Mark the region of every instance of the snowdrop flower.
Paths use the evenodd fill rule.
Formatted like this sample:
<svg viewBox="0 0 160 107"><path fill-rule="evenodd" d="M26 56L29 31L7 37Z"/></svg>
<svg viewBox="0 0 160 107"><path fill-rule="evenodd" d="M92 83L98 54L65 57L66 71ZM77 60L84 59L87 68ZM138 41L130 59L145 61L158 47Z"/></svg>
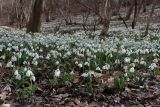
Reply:
<svg viewBox="0 0 160 107"><path fill-rule="evenodd" d="M21 75L19 74L15 76L16 81L17 80L21 80Z"/></svg>
<svg viewBox="0 0 160 107"><path fill-rule="evenodd" d="M157 66L156 63L152 63L149 67L150 70L154 70Z"/></svg>
<svg viewBox="0 0 160 107"><path fill-rule="evenodd" d="M101 71L100 67L98 67L97 66L96 71Z"/></svg>
<svg viewBox="0 0 160 107"><path fill-rule="evenodd" d="M27 71L27 68L25 66L24 71Z"/></svg>
<svg viewBox="0 0 160 107"><path fill-rule="evenodd" d="M129 71L133 73L135 70L133 66L132 69L131 67Z"/></svg>
<svg viewBox="0 0 160 107"><path fill-rule="evenodd" d="M75 64L78 65L78 61L76 61Z"/></svg>
<svg viewBox="0 0 160 107"><path fill-rule="evenodd" d="M129 64L133 67L135 67L135 63L133 63Z"/></svg>
<svg viewBox="0 0 160 107"><path fill-rule="evenodd" d="M33 76L33 74L31 70L27 70L26 75L28 77Z"/></svg>
<svg viewBox="0 0 160 107"><path fill-rule="evenodd" d="M10 85L6 85L6 87L2 90L11 92L11 88Z"/></svg>
<svg viewBox="0 0 160 107"><path fill-rule="evenodd" d="M5 60L6 56L5 58L5 55L2 55L0 58L1 59Z"/></svg>
<svg viewBox="0 0 160 107"><path fill-rule="evenodd" d="M59 65L59 61L55 61L57 62L54 64Z"/></svg>
<svg viewBox="0 0 160 107"><path fill-rule="evenodd" d="M130 63L130 60L132 60L128 57L127 56L124 60L125 63Z"/></svg>
<svg viewBox="0 0 160 107"><path fill-rule="evenodd" d="M84 73L80 76L84 77L88 77L90 75L88 73Z"/></svg>
<svg viewBox="0 0 160 107"><path fill-rule="evenodd" d="M111 65L107 64L106 65L102 67L102 69L107 70L111 69L110 68L110 66Z"/></svg>
<svg viewBox="0 0 160 107"><path fill-rule="evenodd" d="M16 62L17 60L16 56L12 56L11 59L12 62Z"/></svg>
<svg viewBox="0 0 160 107"><path fill-rule="evenodd" d="M120 64L120 60L118 59L116 59L115 62L116 64Z"/></svg>
<svg viewBox="0 0 160 107"><path fill-rule="evenodd" d="M12 67L13 67L12 63L13 62L9 61L6 66L7 68Z"/></svg>
<svg viewBox="0 0 160 107"><path fill-rule="evenodd" d="M157 57L156 59L153 60L154 63L157 63L158 61Z"/></svg>
<svg viewBox="0 0 160 107"><path fill-rule="evenodd" d="M141 66L142 65L146 65L146 62L142 60L143 61L140 61Z"/></svg>
<svg viewBox="0 0 160 107"><path fill-rule="evenodd" d="M80 67L81 69L83 66L81 63L77 65Z"/></svg>
<svg viewBox="0 0 160 107"><path fill-rule="evenodd" d="M35 82L36 79L34 75L33 74L30 78L31 81Z"/></svg>
<svg viewBox="0 0 160 107"><path fill-rule="evenodd" d="M128 66L124 66L123 69L126 71L124 72L128 71Z"/></svg>
<svg viewBox="0 0 160 107"><path fill-rule="evenodd" d="M134 59L134 63L139 63L139 60L138 59Z"/></svg>
<svg viewBox="0 0 160 107"><path fill-rule="evenodd" d="M85 66L89 66L89 62L85 62L84 64Z"/></svg>
<svg viewBox="0 0 160 107"><path fill-rule="evenodd" d="M15 76L19 74L18 70L17 69L14 73Z"/></svg>
<svg viewBox="0 0 160 107"><path fill-rule="evenodd" d="M54 75L55 77L59 77L61 72L58 68L56 71L55 69L55 74Z"/></svg>

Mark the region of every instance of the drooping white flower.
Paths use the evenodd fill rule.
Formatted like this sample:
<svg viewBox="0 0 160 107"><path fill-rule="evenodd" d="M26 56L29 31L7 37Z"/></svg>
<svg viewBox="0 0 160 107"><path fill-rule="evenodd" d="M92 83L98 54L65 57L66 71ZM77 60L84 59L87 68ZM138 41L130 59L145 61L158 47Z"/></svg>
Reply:
<svg viewBox="0 0 160 107"><path fill-rule="evenodd" d="M134 67L133 67L131 68L130 68L129 72L130 72L134 73L135 71Z"/></svg>
<svg viewBox="0 0 160 107"><path fill-rule="evenodd" d="M156 59L153 60L154 63L157 63L158 61L157 57Z"/></svg>
<svg viewBox="0 0 160 107"><path fill-rule="evenodd" d="M28 77L33 76L33 72L31 70L27 70L26 75Z"/></svg>
<svg viewBox="0 0 160 107"><path fill-rule="evenodd" d="M134 59L134 63L139 63L139 60L138 59Z"/></svg>
<svg viewBox="0 0 160 107"><path fill-rule="evenodd" d="M110 66L111 65L107 64L103 66L102 69L105 70L109 70L110 68Z"/></svg>
<svg viewBox="0 0 160 107"><path fill-rule="evenodd" d="M130 63L130 60L132 60L128 57L127 56L124 60L125 63Z"/></svg>
<svg viewBox="0 0 160 107"><path fill-rule="evenodd" d="M17 69L14 73L15 76L19 74L18 70Z"/></svg>
<svg viewBox="0 0 160 107"><path fill-rule="evenodd" d="M152 63L148 68L151 70L153 70L157 67L156 63Z"/></svg>
<svg viewBox="0 0 160 107"><path fill-rule="evenodd" d="M89 62L85 62L84 64L85 66L89 66Z"/></svg>
<svg viewBox="0 0 160 107"><path fill-rule="evenodd" d="M6 85L6 87L2 90L11 92L11 88L10 85Z"/></svg>
<svg viewBox="0 0 160 107"><path fill-rule="evenodd" d="M7 68L12 67L13 67L12 63L13 62L9 61L6 66Z"/></svg>
<svg viewBox="0 0 160 107"><path fill-rule="evenodd" d="M19 74L15 76L16 81L17 80L21 80L21 75Z"/></svg>
<svg viewBox="0 0 160 107"><path fill-rule="evenodd" d="M17 57L16 56L12 56L11 59L12 63L13 62L17 61Z"/></svg>
<svg viewBox="0 0 160 107"><path fill-rule="evenodd" d="M54 76L57 77L59 77L61 72L60 69L56 69L58 70L55 70Z"/></svg>
<svg viewBox="0 0 160 107"><path fill-rule="evenodd" d="M30 78L31 81L35 82L36 79L34 75L33 74Z"/></svg>
<svg viewBox="0 0 160 107"><path fill-rule="evenodd" d="M88 73L84 73L80 76L84 77L88 77L90 75Z"/></svg>
<svg viewBox="0 0 160 107"><path fill-rule="evenodd" d="M81 69L83 66L81 63L77 65L80 67Z"/></svg>
<svg viewBox="0 0 160 107"><path fill-rule="evenodd" d="M98 67L97 66L96 71L101 71L100 67Z"/></svg>
<svg viewBox="0 0 160 107"><path fill-rule="evenodd" d="M56 61L56 65L59 65L59 61Z"/></svg>

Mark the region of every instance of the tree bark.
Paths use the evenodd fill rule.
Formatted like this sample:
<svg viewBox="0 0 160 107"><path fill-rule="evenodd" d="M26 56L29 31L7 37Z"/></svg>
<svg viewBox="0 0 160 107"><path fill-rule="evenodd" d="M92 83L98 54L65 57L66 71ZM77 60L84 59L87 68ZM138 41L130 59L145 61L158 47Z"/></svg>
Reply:
<svg viewBox="0 0 160 107"><path fill-rule="evenodd" d="M106 37L107 35L108 37L108 32L110 23L111 15L112 17L111 5L111 1L110 0L106 0L105 7L104 8L103 21L102 19L103 24L102 22L103 26L100 36L101 35L102 38Z"/></svg>
<svg viewBox="0 0 160 107"><path fill-rule="evenodd" d="M27 25L27 32L32 32L33 33L41 31L40 30L41 22L41 18L42 10L43 0L36 0L33 7L32 13L31 13L29 21Z"/></svg>
<svg viewBox="0 0 160 107"><path fill-rule="evenodd" d="M152 16L153 15L156 4L156 1L158 0L153 0L152 7L152 9L148 18L145 32L144 36L147 36L148 34L148 32L151 20Z"/></svg>

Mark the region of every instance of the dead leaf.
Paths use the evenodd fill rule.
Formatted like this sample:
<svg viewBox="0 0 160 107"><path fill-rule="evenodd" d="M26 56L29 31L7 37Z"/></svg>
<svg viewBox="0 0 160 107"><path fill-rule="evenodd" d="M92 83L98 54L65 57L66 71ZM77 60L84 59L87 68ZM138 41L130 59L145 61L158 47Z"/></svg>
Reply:
<svg viewBox="0 0 160 107"><path fill-rule="evenodd" d="M80 103L81 103L79 99L75 99L74 102L76 105L80 105Z"/></svg>
<svg viewBox="0 0 160 107"><path fill-rule="evenodd" d="M0 106L1 107L10 107L10 104L3 104L1 105Z"/></svg>

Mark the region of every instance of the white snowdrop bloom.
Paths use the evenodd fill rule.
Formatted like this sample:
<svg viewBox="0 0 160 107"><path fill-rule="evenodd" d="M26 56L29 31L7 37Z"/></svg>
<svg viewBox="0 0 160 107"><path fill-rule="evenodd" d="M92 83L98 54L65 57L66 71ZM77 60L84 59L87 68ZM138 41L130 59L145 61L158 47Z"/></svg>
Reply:
<svg viewBox="0 0 160 107"><path fill-rule="evenodd" d="M125 63L130 63L130 60L132 60L128 57L127 56L124 60Z"/></svg>
<svg viewBox="0 0 160 107"><path fill-rule="evenodd" d="M135 63L133 63L129 64L133 67L135 67Z"/></svg>
<svg viewBox="0 0 160 107"><path fill-rule="evenodd" d="M75 64L78 65L78 61L76 61Z"/></svg>
<svg viewBox="0 0 160 107"><path fill-rule="evenodd" d="M128 66L124 66L123 69L126 71L124 72L128 71Z"/></svg>
<svg viewBox="0 0 160 107"><path fill-rule="evenodd" d="M18 70L17 69L14 73L15 76L19 74Z"/></svg>
<svg viewBox="0 0 160 107"><path fill-rule="evenodd" d="M41 52L43 52L43 49L38 50Z"/></svg>
<svg viewBox="0 0 160 107"><path fill-rule="evenodd" d="M84 64L85 66L89 66L89 62L85 62Z"/></svg>
<svg viewBox="0 0 160 107"><path fill-rule="evenodd" d="M27 65L29 63L27 61L23 61L23 65Z"/></svg>
<svg viewBox="0 0 160 107"><path fill-rule="evenodd" d="M129 72L133 72L131 73L135 72L135 70L133 66L132 68L130 68Z"/></svg>
<svg viewBox="0 0 160 107"><path fill-rule="evenodd" d="M57 62L54 64L59 65L59 61L55 61Z"/></svg>
<svg viewBox="0 0 160 107"><path fill-rule="evenodd" d="M32 61L32 64L36 66L38 65L38 61Z"/></svg>
<svg viewBox="0 0 160 107"><path fill-rule="evenodd" d="M113 57L112 53L110 53L109 56L111 59Z"/></svg>
<svg viewBox="0 0 160 107"><path fill-rule="evenodd" d="M61 72L60 69L56 69L58 70L55 70L54 76L57 77L59 77Z"/></svg>
<svg viewBox="0 0 160 107"><path fill-rule="evenodd" d="M79 62L78 67L82 68L84 66L80 63Z"/></svg>
<svg viewBox="0 0 160 107"><path fill-rule="evenodd" d="M27 70L26 75L28 77L33 76L33 72L31 70Z"/></svg>
<svg viewBox="0 0 160 107"><path fill-rule="evenodd" d="M34 75L33 74L30 78L31 81L35 82L36 79Z"/></svg>
<svg viewBox="0 0 160 107"><path fill-rule="evenodd" d="M5 50L10 51L11 51L11 48L9 47Z"/></svg>
<svg viewBox="0 0 160 107"><path fill-rule="evenodd" d="M12 62L16 62L17 61L17 57L16 56L12 56L11 59Z"/></svg>
<svg viewBox="0 0 160 107"><path fill-rule="evenodd" d="M134 63L139 63L139 60L138 59L134 59Z"/></svg>
<svg viewBox="0 0 160 107"><path fill-rule="evenodd" d="M121 51L122 54L125 54L126 52L125 48L124 50L123 48Z"/></svg>
<svg viewBox="0 0 160 107"><path fill-rule="evenodd" d="M110 66L111 65L107 64L103 66L102 69L107 70L111 69L110 68Z"/></svg>
<svg viewBox="0 0 160 107"><path fill-rule="evenodd" d="M4 89L2 90L7 91L11 92L11 88L10 85L6 85Z"/></svg>
<svg viewBox="0 0 160 107"><path fill-rule="evenodd" d="M101 71L101 69L102 68L98 67L97 66L96 71Z"/></svg>
<svg viewBox="0 0 160 107"><path fill-rule="evenodd" d="M27 68L25 66L24 71L27 71Z"/></svg>
<svg viewBox="0 0 160 107"><path fill-rule="evenodd" d="M157 67L156 63L152 63L148 68L151 70L153 70Z"/></svg>
<svg viewBox="0 0 160 107"><path fill-rule="evenodd" d="M116 59L115 62L116 64L120 64L120 60L118 59Z"/></svg>
<svg viewBox="0 0 160 107"><path fill-rule="evenodd" d="M12 46L12 50L13 48L16 52L17 50L18 52L19 48L18 46Z"/></svg>
<svg viewBox="0 0 160 107"><path fill-rule="evenodd" d="M5 60L6 56L5 58L5 55L2 55L0 58L1 59Z"/></svg>
<svg viewBox="0 0 160 107"><path fill-rule="evenodd" d="M88 73L84 73L80 76L84 77L88 77L90 75Z"/></svg>
<svg viewBox="0 0 160 107"><path fill-rule="evenodd" d="M158 59L157 58L153 60L154 63L158 63Z"/></svg>
<svg viewBox="0 0 160 107"><path fill-rule="evenodd" d="M146 62L142 60L143 61L140 61L141 66L142 65L146 65Z"/></svg>
<svg viewBox="0 0 160 107"><path fill-rule="evenodd" d="M126 73L123 75L126 77L129 75Z"/></svg>
<svg viewBox="0 0 160 107"><path fill-rule="evenodd" d="M17 53L18 58L21 58L22 54L20 51L19 53Z"/></svg>
<svg viewBox="0 0 160 107"><path fill-rule="evenodd" d="M6 65L7 68L12 67L13 67L12 62L10 60Z"/></svg>
<svg viewBox="0 0 160 107"><path fill-rule="evenodd" d="M20 80L21 80L21 75L19 74L17 75L15 75L15 79Z"/></svg>

